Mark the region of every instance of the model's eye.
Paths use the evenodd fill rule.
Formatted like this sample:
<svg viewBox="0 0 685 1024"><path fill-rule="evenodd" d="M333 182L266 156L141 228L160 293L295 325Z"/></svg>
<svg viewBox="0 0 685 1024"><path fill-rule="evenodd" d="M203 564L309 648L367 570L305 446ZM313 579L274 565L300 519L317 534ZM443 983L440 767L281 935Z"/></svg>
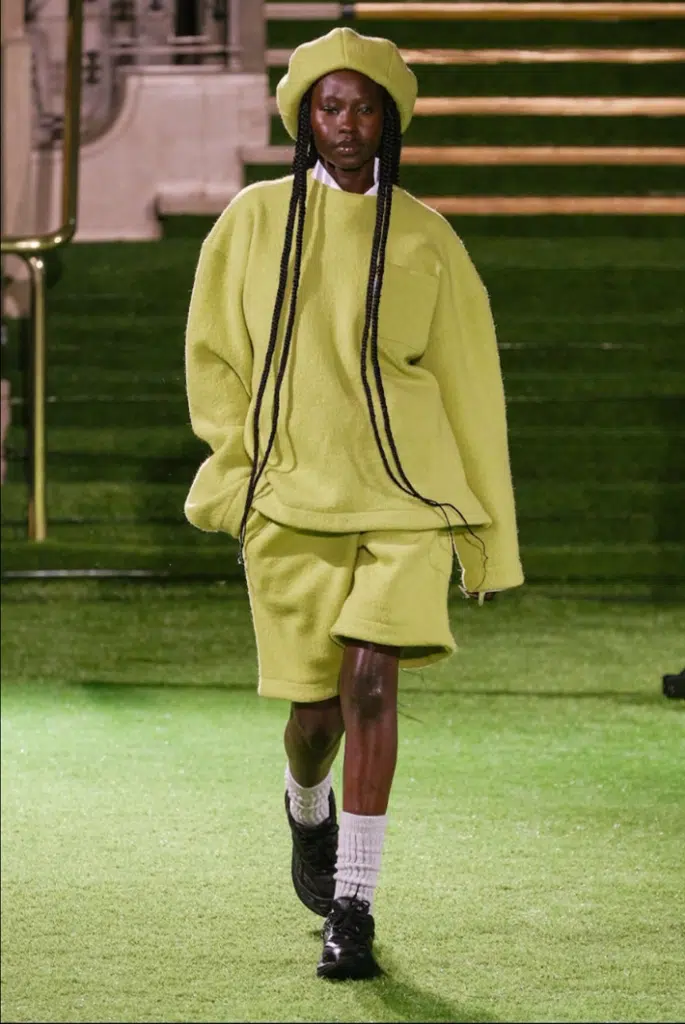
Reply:
<svg viewBox="0 0 685 1024"><path fill-rule="evenodd" d="M359 108L360 112L360 113L369 115L373 113L373 108L368 105L364 105Z"/></svg>
<svg viewBox="0 0 685 1024"><path fill-rule="evenodd" d="M329 104L325 104L322 108L324 112L329 113L336 113L338 112L337 107L334 106Z"/></svg>

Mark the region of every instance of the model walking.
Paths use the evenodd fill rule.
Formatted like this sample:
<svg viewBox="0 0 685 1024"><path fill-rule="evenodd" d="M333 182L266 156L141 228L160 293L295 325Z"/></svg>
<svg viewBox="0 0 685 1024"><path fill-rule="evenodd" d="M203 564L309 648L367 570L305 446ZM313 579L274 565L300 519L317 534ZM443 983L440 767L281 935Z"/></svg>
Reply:
<svg viewBox="0 0 685 1024"><path fill-rule="evenodd" d="M279 111L296 147L291 176L245 188L222 214L202 246L189 313L186 352L187 389L192 428L212 449L193 482L184 511L194 526L239 537L257 642L260 695L287 700L285 805L293 841L292 878L300 900L325 919L319 976L355 979L375 975L373 905L397 753L398 668L431 664L455 651L448 615L448 590L456 553L465 595L482 595L522 584L508 450L505 405L495 334L486 291L462 244L446 220L398 187L401 145L416 99L416 80L393 43L343 28L296 49L277 91ZM338 815L331 785L331 767L344 737L342 812Z"/></svg>

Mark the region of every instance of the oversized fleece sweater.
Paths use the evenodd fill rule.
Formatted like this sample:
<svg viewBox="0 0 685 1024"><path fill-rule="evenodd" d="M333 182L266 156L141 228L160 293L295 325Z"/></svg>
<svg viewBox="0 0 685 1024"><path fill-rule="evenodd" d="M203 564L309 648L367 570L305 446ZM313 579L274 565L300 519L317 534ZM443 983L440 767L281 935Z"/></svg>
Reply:
<svg viewBox="0 0 685 1024"><path fill-rule="evenodd" d="M494 328L486 291L465 249L445 219L396 186L394 193L379 316L379 358L392 429L403 467L414 488L428 498L455 505L486 546L485 573L482 547L464 530L455 534L465 590L502 590L522 583L508 450L504 395ZM360 373L360 349L377 198L333 189L312 178L308 177L305 234L294 335L283 389L276 441L253 503L264 516L287 526L325 532L430 529L446 526L442 513L400 490L385 472L373 433ZM189 309L186 339L186 383L192 429L212 450L197 472L184 506L187 519L199 529L238 534L253 456L253 411L270 333L292 177L244 188L219 218L202 246ZM271 427L275 372L273 367L259 422L262 452ZM277 366L287 317L293 258L274 362ZM462 520L448 509L451 523L462 526ZM380 405L376 396L377 417L383 433Z"/></svg>

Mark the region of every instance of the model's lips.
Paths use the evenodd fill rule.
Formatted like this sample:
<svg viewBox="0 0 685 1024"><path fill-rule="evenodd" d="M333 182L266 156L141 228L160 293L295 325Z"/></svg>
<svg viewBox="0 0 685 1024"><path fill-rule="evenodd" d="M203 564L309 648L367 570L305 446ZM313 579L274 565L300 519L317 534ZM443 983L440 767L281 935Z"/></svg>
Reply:
<svg viewBox="0 0 685 1024"><path fill-rule="evenodd" d="M337 151L345 153L349 153L358 152L361 148L361 144L353 142L345 142L337 145L336 148Z"/></svg>

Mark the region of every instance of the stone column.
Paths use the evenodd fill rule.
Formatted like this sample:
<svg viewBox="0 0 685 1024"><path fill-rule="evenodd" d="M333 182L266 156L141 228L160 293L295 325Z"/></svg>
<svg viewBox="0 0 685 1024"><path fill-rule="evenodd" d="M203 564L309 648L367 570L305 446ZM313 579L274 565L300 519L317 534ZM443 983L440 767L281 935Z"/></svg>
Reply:
<svg viewBox="0 0 685 1024"><path fill-rule="evenodd" d="M24 0L2 0L1 12L2 92L1 127L2 142L1 225L3 235L19 235L30 233L34 227L34 217L31 182L32 116L31 95L31 46L24 28ZM29 297L27 271L22 259L12 256L2 258L3 289L2 294L2 316L22 316L27 314Z"/></svg>
<svg viewBox="0 0 685 1024"><path fill-rule="evenodd" d="M30 83L31 79L31 54L30 43L24 29L24 0L3 0L1 8L2 90L2 234L20 234L31 230L30 191L29 173L30 167L32 118Z"/></svg>
<svg viewBox="0 0 685 1024"><path fill-rule="evenodd" d="M32 230L31 189L30 181L32 117L30 88L31 56L30 44L24 30L24 0L3 0L1 7L1 25L2 87L0 120L2 148L0 219L2 235L20 235ZM2 318L27 316L30 299L27 269L20 257L8 256L2 258ZM11 396L9 379L0 380L0 483L4 483L6 471L5 440L11 421ZM4 343L5 327L3 321L2 331Z"/></svg>
<svg viewBox="0 0 685 1024"><path fill-rule="evenodd" d="M229 42L238 42L242 51L238 58L231 61L231 69L237 71L259 73L265 72L266 26L264 6L261 0L226 0L229 19Z"/></svg>

